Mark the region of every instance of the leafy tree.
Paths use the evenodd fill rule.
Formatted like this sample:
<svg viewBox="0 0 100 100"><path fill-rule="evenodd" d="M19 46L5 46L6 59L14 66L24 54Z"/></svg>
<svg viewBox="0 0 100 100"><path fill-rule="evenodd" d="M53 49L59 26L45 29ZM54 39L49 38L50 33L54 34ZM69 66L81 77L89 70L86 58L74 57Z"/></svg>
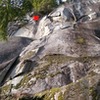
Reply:
<svg viewBox="0 0 100 100"><path fill-rule="evenodd" d="M51 11L56 4L55 0L21 0L24 2L20 5L21 4L14 4L13 5L14 1L19 1L17 0L0 0L0 40L3 39L7 39L7 27L8 23L16 19L16 20L21 19L19 20L23 19L23 15L24 17L26 13L32 11L33 9L35 14L39 14L42 15L47 13Z"/></svg>
<svg viewBox="0 0 100 100"><path fill-rule="evenodd" d="M7 29L6 29L9 22L14 20L15 19L21 19L28 11L32 9L32 5L31 4L28 0L24 0L23 5L20 7L13 6L13 4L11 4L11 0L0 0L0 39L7 39L7 35L6 32L7 34Z"/></svg>
<svg viewBox="0 0 100 100"><path fill-rule="evenodd" d="M29 0L31 3L34 9L34 13L39 14L46 14L53 10L57 5L56 0Z"/></svg>

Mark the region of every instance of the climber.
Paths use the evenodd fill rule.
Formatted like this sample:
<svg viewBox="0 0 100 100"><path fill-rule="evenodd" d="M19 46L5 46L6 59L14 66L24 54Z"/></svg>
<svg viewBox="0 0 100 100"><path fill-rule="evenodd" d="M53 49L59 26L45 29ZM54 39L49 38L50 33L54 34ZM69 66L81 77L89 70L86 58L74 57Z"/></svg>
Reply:
<svg viewBox="0 0 100 100"><path fill-rule="evenodd" d="M41 16L35 15L31 17L33 18L32 19L35 21L39 21L40 17Z"/></svg>

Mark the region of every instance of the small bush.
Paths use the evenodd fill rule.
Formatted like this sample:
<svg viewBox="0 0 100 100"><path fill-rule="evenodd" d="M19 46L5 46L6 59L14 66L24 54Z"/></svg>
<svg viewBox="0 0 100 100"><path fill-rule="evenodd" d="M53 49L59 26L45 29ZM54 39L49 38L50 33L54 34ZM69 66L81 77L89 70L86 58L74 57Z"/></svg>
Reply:
<svg viewBox="0 0 100 100"><path fill-rule="evenodd" d="M32 7L31 3L27 0L24 0L23 4L21 4L23 5L19 7L11 3L11 0L5 0L5 3L4 1L3 3L4 0L0 0L0 40L5 39L7 39L7 27L8 23L16 19L22 19L25 14L29 11L31 11Z"/></svg>
<svg viewBox="0 0 100 100"><path fill-rule="evenodd" d="M37 14L45 14L50 12L51 11L57 6L56 1L57 0L30 0L31 3L34 9L34 12Z"/></svg>
<svg viewBox="0 0 100 100"><path fill-rule="evenodd" d="M56 4L55 0L24 0L22 4L20 5L17 3L18 4L14 3L15 4L11 3L11 0L5 0L5 3L4 1L3 3L4 0L0 0L0 40L3 39L7 39L7 27L8 23L16 19L17 20L22 20L26 13L30 12L34 9L35 14L38 14L43 15L50 12L56 5ZM15 1L17 0L13 0Z"/></svg>

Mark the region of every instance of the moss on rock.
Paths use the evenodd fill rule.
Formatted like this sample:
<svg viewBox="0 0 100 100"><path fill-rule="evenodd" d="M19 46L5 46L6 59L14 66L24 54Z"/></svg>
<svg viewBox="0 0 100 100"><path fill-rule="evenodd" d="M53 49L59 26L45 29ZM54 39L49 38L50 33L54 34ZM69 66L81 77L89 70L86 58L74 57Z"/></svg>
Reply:
<svg viewBox="0 0 100 100"><path fill-rule="evenodd" d="M90 95L92 98L92 100L99 100L100 96L100 94L96 92L98 91L96 90L95 90L94 86L96 85L90 87L89 82L89 81L94 79L96 77L91 77L91 79L89 75L89 78L87 75L86 77L81 79L77 82L76 83L72 83L68 85L61 87L57 88L53 88L50 90L46 90L48 91L41 92L37 94L34 95L37 96L42 97L44 94L44 96L43 100L89 100ZM97 74L96 76L98 76Z"/></svg>
<svg viewBox="0 0 100 100"><path fill-rule="evenodd" d="M76 40L77 43L81 44L85 44L86 42L84 38L82 37L78 37Z"/></svg>
<svg viewBox="0 0 100 100"><path fill-rule="evenodd" d="M4 93L2 94L7 93L10 91L11 85L6 85L0 88L1 92L1 94Z"/></svg>
<svg viewBox="0 0 100 100"><path fill-rule="evenodd" d="M19 82L21 83L19 83L15 86L14 87L15 89L19 89L18 88L27 86L28 83L31 78L27 75L29 74L26 74L22 80Z"/></svg>

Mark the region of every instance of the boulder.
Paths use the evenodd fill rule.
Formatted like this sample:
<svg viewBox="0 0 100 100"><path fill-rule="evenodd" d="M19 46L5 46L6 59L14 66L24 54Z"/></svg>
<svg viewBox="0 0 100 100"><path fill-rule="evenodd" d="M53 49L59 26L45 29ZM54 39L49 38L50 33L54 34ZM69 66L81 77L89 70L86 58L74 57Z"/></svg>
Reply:
<svg viewBox="0 0 100 100"><path fill-rule="evenodd" d="M37 26L38 26L36 23L32 18L33 17L29 17L31 16L28 12L25 17L25 19L24 17L22 21L17 21L19 20L15 21L9 22L7 28L7 32L9 37L14 37L12 36L17 37L24 37L34 39L34 36L37 30Z"/></svg>
<svg viewBox="0 0 100 100"><path fill-rule="evenodd" d="M29 23L19 29L13 36L20 37L25 37L29 38L34 39L34 35L35 35L37 29L37 25L32 23Z"/></svg>

